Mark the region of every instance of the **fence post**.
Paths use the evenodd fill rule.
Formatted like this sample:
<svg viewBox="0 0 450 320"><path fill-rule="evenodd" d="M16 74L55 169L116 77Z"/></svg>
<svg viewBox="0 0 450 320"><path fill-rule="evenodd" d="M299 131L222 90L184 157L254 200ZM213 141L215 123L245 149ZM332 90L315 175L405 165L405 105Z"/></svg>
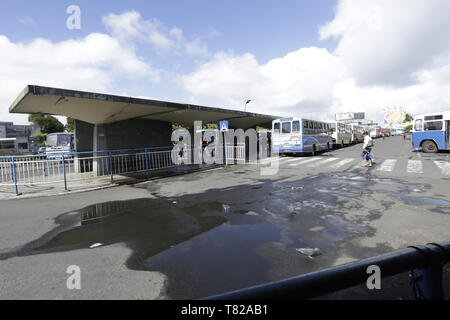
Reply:
<svg viewBox="0 0 450 320"><path fill-rule="evenodd" d="M145 169L148 170L149 170L149 158L148 149L146 148L144 149L145 157Z"/></svg>
<svg viewBox="0 0 450 320"><path fill-rule="evenodd" d="M108 155L109 163L109 172L111 180L111 184L113 184L113 173L112 162L113 164L112 159L112 154L113 153L109 152L109 157Z"/></svg>
<svg viewBox="0 0 450 320"><path fill-rule="evenodd" d="M427 268L416 270L415 275L415 280L416 288L418 292L415 292L417 300L443 300L442 271L443 273L442 267L437 265L432 265Z"/></svg>
<svg viewBox="0 0 450 320"><path fill-rule="evenodd" d="M62 163L63 169L64 183L65 191L68 191L67 185L66 168L65 162L65 158L64 154L61 154Z"/></svg>
<svg viewBox="0 0 450 320"><path fill-rule="evenodd" d="M15 165L14 158L12 155L10 158L10 164L12 177L14 184L15 188L16 196L19 196L20 194L18 189L17 180L16 169Z"/></svg>

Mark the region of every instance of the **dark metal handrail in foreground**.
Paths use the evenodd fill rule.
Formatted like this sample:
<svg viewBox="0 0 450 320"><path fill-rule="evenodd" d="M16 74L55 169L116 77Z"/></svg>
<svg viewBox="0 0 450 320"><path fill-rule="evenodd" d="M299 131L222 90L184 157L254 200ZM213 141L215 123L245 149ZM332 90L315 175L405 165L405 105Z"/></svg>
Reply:
<svg viewBox="0 0 450 320"><path fill-rule="evenodd" d="M278 281L204 298L201 300L269 300L292 299L307 299L312 298L355 286L366 282L369 276L366 269L372 265L379 266L382 278L406 272L412 271L414 276L414 291L416 299L427 300L443 300L442 276L443 266L450 261L450 241L410 247L374 257L329 268L322 270Z"/></svg>

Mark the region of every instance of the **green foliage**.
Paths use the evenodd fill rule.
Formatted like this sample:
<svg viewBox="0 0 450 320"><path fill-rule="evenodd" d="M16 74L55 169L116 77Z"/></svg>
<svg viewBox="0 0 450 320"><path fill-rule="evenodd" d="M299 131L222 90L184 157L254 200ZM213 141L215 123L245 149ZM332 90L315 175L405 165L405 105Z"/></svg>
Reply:
<svg viewBox="0 0 450 320"><path fill-rule="evenodd" d="M177 123L172 123L172 131L174 131L180 129L188 129L183 126Z"/></svg>
<svg viewBox="0 0 450 320"><path fill-rule="evenodd" d="M413 119L412 115L411 115L408 113L406 113L405 118L403 122L405 123L407 122L411 122Z"/></svg>
<svg viewBox="0 0 450 320"><path fill-rule="evenodd" d="M216 123L205 123L207 124L203 124L203 129L218 129L218 124Z"/></svg>
<svg viewBox="0 0 450 320"><path fill-rule="evenodd" d="M410 132L412 131L412 124L408 124L410 125L405 126L404 131L409 133Z"/></svg>
<svg viewBox="0 0 450 320"><path fill-rule="evenodd" d="M67 123L65 127L66 131L69 132L74 132L75 119L68 117L67 118Z"/></svg>
<svg viewBox="0 0 450 320"><path fill-rule="evenodd" d="M56 118L50 115L40 114L30 114L28 118L28 121L34 125L36 125L40 126L41 130L42 133L46 133L47 134L57 132L64 132L64 125Z"/></svg>
<svg viewBox="0 0 450 320"><path fill-rule="evenodd" d="M41 133L34 135L30 136L30 139L33 141L37 141L36 145L40 147L46 146L45 145L45 143L47 134L43 133Z"/></svg>

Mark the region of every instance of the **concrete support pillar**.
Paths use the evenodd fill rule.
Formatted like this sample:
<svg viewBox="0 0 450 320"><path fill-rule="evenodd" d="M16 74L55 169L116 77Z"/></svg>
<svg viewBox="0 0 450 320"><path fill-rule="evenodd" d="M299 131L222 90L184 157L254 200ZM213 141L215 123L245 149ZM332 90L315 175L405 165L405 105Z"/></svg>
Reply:
<svg viewBox="0 0 450 320"><path fill-rule="evenodd" d="M107 146L106 129L104 125L100 124L95 124L93 131L93 156L95 157L93 161L93 171L97 176L108 175L108 159L98 158L97 157L101 157L107 155L103 152L98 152L107 150Z"/></svg>
<svg viewBox="0 0 450 320"><path fill-rule="evenodd" d="M79 174L80 172L80 164L79 155L76 153L74 154L73 163L74 169L74 173ZM74 124L74 151L77 152L78 151L77 134L77 122L75 119Z"/></svg>

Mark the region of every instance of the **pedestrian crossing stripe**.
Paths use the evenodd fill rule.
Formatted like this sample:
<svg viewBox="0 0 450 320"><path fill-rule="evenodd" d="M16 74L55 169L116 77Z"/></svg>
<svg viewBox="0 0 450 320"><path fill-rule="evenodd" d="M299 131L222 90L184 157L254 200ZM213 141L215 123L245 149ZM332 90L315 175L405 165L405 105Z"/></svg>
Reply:
<svg viewBox="0 0 450 320"><path fill-rule="evenodd" d="M394 168L397 161L396 159L386 159L377 170L380 171L385 171L389 172L393 171Z"/></svg>
<svg viewBox="0 0 450 320"><path fill-rule="evenodd" d="M312 158L310 158L303 161L294 163L290 163L289 166L297 166L301 165L315 161L316 161L319 159L315 157Z"/></svg>
<svg viewBox="0 0 450 320"><path fill-rule="evenodd" d="M301 167L303 166L312 168L316 168L322 166L332 169L339 169L358 160L354 158L342 158L317 156L315 157L273 157L260 160L261 164L265 163L267 164L274 161L278 161L282 165L287 165L291 167ZM442 175L450 176L450 161L435 161L429 162L425 160L409 159L406 162L398 161L398 159L386 159L379 164L375 164L374 169L380 172L393 172L399 165L399 163L406 163L406 168L404 172L415 175L424 173L424 161L427 163L433 163ZM361 163L359 162L349 168L353 171L353 170L362 168L365 162Z"/></svg>
<svg viewBox="0 0 450 320"><path fill-rule="evenodd" d="M331 158L327 159L319 161L316 162L308 165L308 167L317 167L321 165L323 165L329 162L331 162L339 159L337 158Z"/></svg>
<svg viewBox="0 0 450 320"><path fill-rule="evenodd" d="M356 159L352 158L348 158L350 159L343 159L340 161L332 165L331 164L331 168L336 169L341 167L354 161Z"/></svg>
<svg viewBox="0 0 450 320"><path fill-rule="evenodd" d="M421 160L408 160L407 166L407 170L405 170L409 173L423 173L423 169L422 162Z"/></svg>
<svg viewBox="0 0 450 320"><path fill-rule="evenodd" d="M438 166L442 173L442 174L446 175L450 175L450 162L442 161L434 161L434 163Z"/></svg>

